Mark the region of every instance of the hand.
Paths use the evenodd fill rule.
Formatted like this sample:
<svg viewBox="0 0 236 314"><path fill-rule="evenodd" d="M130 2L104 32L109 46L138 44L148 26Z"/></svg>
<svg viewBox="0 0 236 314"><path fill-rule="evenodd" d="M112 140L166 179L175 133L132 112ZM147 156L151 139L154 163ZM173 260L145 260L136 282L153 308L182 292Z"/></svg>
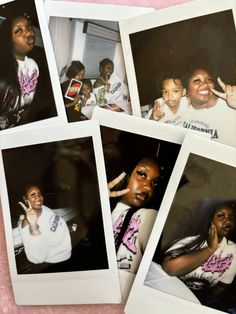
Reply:
<svg viewBox="0 0 236 314"><path fill-rule="evenodd" d="M129 189L128 188L118 191L112 191L110 190L114 187L125 177L126 173L124 172L123 171L120 175L108 183L109 198L110 197L118 197L123 195L129 192Z"/></svg>
<svg viewBox="0 0 236 314"><path fill-rule="evenodd" d="M150 119L153 120L157 120L155 121L162 119L160 118L164 117L165 113L162 111L162 107L160 103L156 100L154 103L152 113Z"/></svg>
<svg viewBox="0 0 236 314"><path fill-rule="evenodd" d="M216 227L212 222L212 224L208 232L208 237L207 241L208 243L208 247L211 251L212 249L212 253L217 249L219 241L218 242L218 237Z"/></svg>
<svg viewBox="0 0 236 314"><path fill-rule="evenodd" d="M219 84L223 90L225 92L220 92L212 88L211 91L217 96L223 99L227 102L228 106L229 106L234 109L236 109L236 86L232 86L228 84L226 84L222 81L220 77L218 77L217 80Z"/></svg>
<svg viewBox="0 0 236 314"><path fill-rule="evenodd" d="M28 205L28 208L25 204L21 202L18 203L23 209L25 213L25 217L28 223L32 228L36 227L37 229L37 223L38 217L36 212L32 207L29 201L26 201Z"/></svg>

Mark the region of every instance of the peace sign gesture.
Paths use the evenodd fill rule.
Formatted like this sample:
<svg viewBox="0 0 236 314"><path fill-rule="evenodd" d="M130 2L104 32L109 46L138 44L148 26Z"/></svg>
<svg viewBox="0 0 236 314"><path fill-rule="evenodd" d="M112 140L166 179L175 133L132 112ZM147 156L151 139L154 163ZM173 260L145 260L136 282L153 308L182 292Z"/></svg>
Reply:
<svg viewBox="0 0 236 314"><path fill-rule="evenodd" d="M108 183L109 198L110 197L118 197L123 195L129 192L129 189L128 188L118 191L111 191L111 189L117 185L126 175L125 171L124 173L123 171L120 175Z"/></svg>
<svg viewBox="0 0 236 314"><path fill-rule="evenodd" d="M236 86L231 86L233 85L226 84L222 81L220 77L218 77L217 80L219 84L223 90L225 92L220 92L212 88L211 91L217 96L223 99L227 102L228 106L234 109L236 109Z"/></svg>
<svg viewBox="0 0 236 314"><path fill-rule="evenodd" d="M38 219L38 216L36 212L32 207L29 201L27 200L26 200L28 207L23 203L22 202L18 202L18 203L23 209L25 213L25 218L28 224L29 224L30 232L32 234L39 234L39 227L37 223Z"/></svg>

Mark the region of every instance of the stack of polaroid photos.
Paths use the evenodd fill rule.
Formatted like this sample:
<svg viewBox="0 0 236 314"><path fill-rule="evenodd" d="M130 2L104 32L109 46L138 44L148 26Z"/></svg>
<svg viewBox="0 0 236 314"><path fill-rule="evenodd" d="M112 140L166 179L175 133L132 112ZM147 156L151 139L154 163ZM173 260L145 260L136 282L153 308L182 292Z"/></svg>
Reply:
<svg viewBox="0 0 236 314"><path fill-rule="evenodd" d="M235 0L197 0L156 11L150 8L58 1L17 0L3 2L0 7L0 172L0 190L10 274L16 305L113 304L123 303L127 314L166 312L189 313L236 313L236 259L236 71Z"/></svg>

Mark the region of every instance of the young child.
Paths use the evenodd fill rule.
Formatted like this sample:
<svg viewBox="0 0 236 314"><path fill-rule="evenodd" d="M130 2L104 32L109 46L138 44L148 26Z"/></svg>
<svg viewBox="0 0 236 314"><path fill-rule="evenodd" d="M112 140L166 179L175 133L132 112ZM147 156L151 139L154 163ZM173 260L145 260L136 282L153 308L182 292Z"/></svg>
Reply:
<svg viewBox="0 0 236 314"><path fill-rule="evenodd" d="M14 91L15 95L19 97L19 105L17 111L15 109L14 117L15 115L15 121L12 120L11 127L23 121L27 122L27 115L30 109L35 93L38 81L39 71L37 63L31 58L27 57L27 54L33 50L35 41L35 33L32 27L30 20L26 17L22 15L7 17L2 23L0 29L0 40L3 44L1 48L1 59L0 61L1 75L9 84Z"/></svg>
<svg viewBox="0 0 236 314"><path fill-rule="evenodd" d="M113 230L117 254L117 258L118 268L135 274L137 271L151 231L157 214L157 210L148 208L145 207L154 195L160 178L160 169L155 158L146 157L139 161L132 171L130 175L123 173L108 184L108 186L110 193L110 197L121 197L119 201L112 212ZM126 180L125 189L116 191L111 190L124 179Z"/></svg>
<svg viewBox="0 0 236 314"><path fill-rule="evenodd" d="M78 103L78 107L81 107L81 113L87 117L89 119L91 119L92 114L93 110L96 105L96 99L95 95L92 91L92 83L90 79L83 79L82 82L81 93L80 98Z"/></svg>
<svg viewBox="0 0 236 314"><path fill-rule="evenodd" d="M174 73L164 73L161 78L161 86L162 98L155 100L153 107L148 113L145 118L162 122L167 123L178 125L182 125L182 117L185 113L187 109L188 105L187 100L185 96L186 94L186 90L183 86L182 81L179 75L175 75Z"/></svg>

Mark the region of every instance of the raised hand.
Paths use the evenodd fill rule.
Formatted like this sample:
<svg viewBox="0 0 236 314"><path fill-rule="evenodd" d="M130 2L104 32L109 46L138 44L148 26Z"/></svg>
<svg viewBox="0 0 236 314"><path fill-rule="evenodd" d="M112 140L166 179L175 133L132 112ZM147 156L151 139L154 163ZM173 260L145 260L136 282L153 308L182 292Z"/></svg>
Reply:
<svg viewBox="0 0 236 314"><path fill-rule="evenodd" d="M212 222L212 224L208 232L208 237L207 241L208 243L208 247L211 251L212 249L212 253L217 249L218 245L219 242L217 232L216 227Z"/></svg>
<svg viewBox="0 0 236 314"><path fill-rule="evenodd" d="M37 225L38 218L37 213L32 207L29 201L26 201L28 205L27 207L24 203L20 202L17 203L23 208L23 209L25 213L25 218L28 224L29 224L30 232L30 233L35 235L40 233L38 223Z"/></svg>
<svg viewBox="0 0 236 314"><path fill-rule="evenodd" d="M109 198L110 197L118 197L123 195L129 192L129 189L128 188L118 191L111 191L111 189L115 187L126 175L125 171L124 173L123 171L120 175L108 183Z"/></svg>
<svg viewBox="0 0 236 314"><path fill-rule="evenodd" d="M233 85L226 84L222 81L220 77L218 77L217 80L219 84L223 90L225 92L220 92L212 88L211 91L217 96L223 99L227 102L228 106L229 106L234 109L236 109L236 86L231 86Z"/></svg>
<svg viewBox="0 0 236 314"><path fill-rule="evenodd" d="M163 116L164 118L165 113L163 112L161 104L156 100L154 103L152 113L150 119L153 120L160 120Z"/></svg>

